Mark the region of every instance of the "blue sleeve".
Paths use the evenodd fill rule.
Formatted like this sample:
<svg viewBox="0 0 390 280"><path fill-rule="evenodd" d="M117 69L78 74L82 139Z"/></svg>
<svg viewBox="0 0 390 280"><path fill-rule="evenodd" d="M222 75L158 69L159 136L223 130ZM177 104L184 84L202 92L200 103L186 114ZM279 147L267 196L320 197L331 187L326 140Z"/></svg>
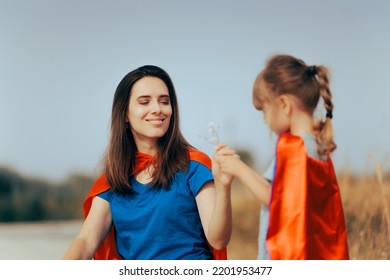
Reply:
<svg viewBox="0 0 390 280"><path fill-rule="evenodd" d="M97 195L99 197L109 202L110 202L113 194L113 191L109 190L106 191L101 193Z"/></svg>
<svg viewBox="0 0 390 280"><path fill-rule="evenodd" d="M214 179L211 170L206 166L196 161L190 161L189 168L187 174L188 178L187 181L191 192L194 197L198 194L200 190L206 182L212 181Z"/></svg>

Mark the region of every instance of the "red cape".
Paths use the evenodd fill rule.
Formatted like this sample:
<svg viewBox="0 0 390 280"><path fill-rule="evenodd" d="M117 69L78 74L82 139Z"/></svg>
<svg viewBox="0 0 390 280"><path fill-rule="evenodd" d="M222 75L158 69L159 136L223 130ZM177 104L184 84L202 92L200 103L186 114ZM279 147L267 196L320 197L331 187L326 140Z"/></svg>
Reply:
<svg viewBox="0 0 390 280"><path fill-rule="evenodd" d="M117 253L115 238L115 229L113 225L105 238L100 245L95 253L94 258L96 260L119 260L123 258ZM91 207L92 201L95 196L111 188L107 183L105 174L103 174L95 181L86 198L84 202L83 208L84 212L84 217L86 218L88 214ZM211 169L211 161L209 157L203 153L199 151L193 149L189 149L189 154L190 160L196 161L201 163ZM212 254L214 260L227 260L227 249L217 250L211 247Z"/></svg>
<svg viewBox="0 0 390 280"><path fill-rule="evenodd" d="M283 259L287 260L300 259L313 259L317 260L326 259L330 260L341 259L349 259L347 240L347 234L340 192L332 162L330 158L325 162L308 157L304 143L302 138L286 133L281 135L277 144L276 159L276 171L272 191L270 206L269 226L266 244L271 259Z"/></svg>

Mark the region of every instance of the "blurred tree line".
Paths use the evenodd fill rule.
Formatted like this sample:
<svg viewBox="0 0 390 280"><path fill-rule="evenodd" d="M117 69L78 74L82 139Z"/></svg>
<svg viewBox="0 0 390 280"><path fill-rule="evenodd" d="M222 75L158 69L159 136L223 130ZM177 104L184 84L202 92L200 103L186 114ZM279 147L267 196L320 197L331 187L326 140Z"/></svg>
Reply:
<svg viewBox="0 0 390 280"><path fill-rule="evenodd" d="M83 218L82 207L84 198L94 182L93 178L80 174L74 174L70 176L64 181L59 183L55 183L39 178L28 178L23 176L16 172L4 167L0 167L0 222L29 221L48 220L71 219Z"/></svg>
<svg viewBox="0 0 390 280"><path fill-rule="evenodd" d="M49 181L42 178L26 177L17 172L5 167L0 167L0 222L30 221L79 219L83 218L82 206L83 202L95 179L82 174L73 174L62 182L58 183ZM236 149L242 160L248 164L253 165L253 158L251 152L244 149Z"/></svg>

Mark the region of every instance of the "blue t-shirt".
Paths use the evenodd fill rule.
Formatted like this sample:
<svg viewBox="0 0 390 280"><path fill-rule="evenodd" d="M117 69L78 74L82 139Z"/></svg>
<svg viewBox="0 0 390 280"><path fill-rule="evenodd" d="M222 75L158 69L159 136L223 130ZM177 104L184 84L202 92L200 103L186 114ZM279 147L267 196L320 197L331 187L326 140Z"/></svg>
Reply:
<svg viewBox="0 0 390 280"><path fill-rule="evenodd" d="M203 164L196 161L190 161L188 171L178 171L168 190L164 189L154 189L137 181L132 177L130 181L135 193L122 194L109 190L97 196L109 201L113 220L116 231L117 250L123 259L154 260L173 260L186 259L190 260L207 259L212 259L212 255L204 233L195 199L202 186L207 182L213 180L211 170Z"/></svg>

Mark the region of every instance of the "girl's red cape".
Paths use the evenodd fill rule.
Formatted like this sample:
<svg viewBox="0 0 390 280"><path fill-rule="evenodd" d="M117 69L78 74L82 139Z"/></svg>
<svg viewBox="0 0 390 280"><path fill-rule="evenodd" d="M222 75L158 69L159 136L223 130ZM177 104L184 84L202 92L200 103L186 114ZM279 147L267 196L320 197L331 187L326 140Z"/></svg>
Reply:
<svg viewBox="0 0 390 280"><path fill-rule="evenodd" d="M269 227L266 244L271 259L288 260L303 259L326 260L336 260L349 259L345 221L340 192L332 162L330 158L325 162L308 157L303 139L285 132L280 137L277 144L276 159L276 168L269 209L270 210Z"/></svg>

